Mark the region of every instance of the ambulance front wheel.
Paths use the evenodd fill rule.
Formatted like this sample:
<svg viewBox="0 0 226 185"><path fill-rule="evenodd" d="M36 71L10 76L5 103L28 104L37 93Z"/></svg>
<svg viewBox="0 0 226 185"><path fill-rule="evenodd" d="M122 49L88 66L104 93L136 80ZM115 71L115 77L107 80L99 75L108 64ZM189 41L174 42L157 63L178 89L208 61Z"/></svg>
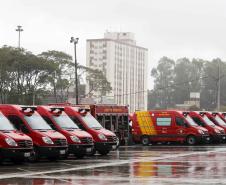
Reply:
<svg viewBox="0 0 226 185"><path fill-rule="evenodd" d="M149 137L147 136L143 136L141 140L142 144L145 146L149 145Z"/></svg>
<svg viewBox="0 0 226 185"><path fill-rule="evenodd" d="M197 142L197 138L193 135L189 135L186 140L187 144L190 145L195 145Z"/></svg>

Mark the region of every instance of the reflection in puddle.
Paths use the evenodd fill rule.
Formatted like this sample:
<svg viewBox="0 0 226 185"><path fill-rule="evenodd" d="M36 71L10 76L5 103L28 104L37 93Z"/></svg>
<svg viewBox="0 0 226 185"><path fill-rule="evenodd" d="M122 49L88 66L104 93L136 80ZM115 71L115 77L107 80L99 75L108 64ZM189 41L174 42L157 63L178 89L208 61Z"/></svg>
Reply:
<svg viewBox="0 0 226 185"><path fill-rule="evenodd" d="M107 166L95 166L96 163L101 164L101 160L95 161L90 160L89 162L85 161L73 161L73 168L75 166L82 166L85 167L78 170L73 170L57 172L33 176L28 175L22 178L13 178L4 180L0 180L0 185L16 185L20 184L31 185L56 185L60 184L67 185L71 184L82 185L107 185L142 184L150 184L152 182L162 182L160 183L153 183L151 184L165 184L164 181L168 184L180 184L185 181L191 184L196 184L205 180L206 182L210 183L216 179L220 182L224 180L226 175L226 158L225 151L222 152L218 151L205 152L204 150L192 153L189 151L182 151L182 149L178 149L153 151L148 150L136 151L132 147L132 149L121 154L116 153L115 156L109 156L109 166L106 158L102 161L103 165L107 164ZM27 165L27 171L32 170L32 172L37 171L42 171L46 164L39 164L35 165ZM64 163L52 164L51 169L55 167L62 169L70 168L70 164L65 167L65 163L70 163L71 161L65 161ZM13 173L12 168L10 167L4 166L5 170L0 170L5 173ZM120 163L125 159L125 163Z"/></svg>
<svg viewBox="0 0 226 185"><path fill-rule="evenodd" d="M50 179L35 178L31 179L21 178L19 179L9 179L1 180L0 183L2 185L22 185L20 184L27 185L70 185L72 184L70 179L66 180Z"/></svg>
<svg viewBox="0 0 226 185"><path fill-rule="evenodd" d="M135 162L137 163L133 163L131 167L131 175L133 175L135 177L171 177L176 175L179 174L183 175L184 174L187 172L187 168L188 164L187 162Z"/></svg>

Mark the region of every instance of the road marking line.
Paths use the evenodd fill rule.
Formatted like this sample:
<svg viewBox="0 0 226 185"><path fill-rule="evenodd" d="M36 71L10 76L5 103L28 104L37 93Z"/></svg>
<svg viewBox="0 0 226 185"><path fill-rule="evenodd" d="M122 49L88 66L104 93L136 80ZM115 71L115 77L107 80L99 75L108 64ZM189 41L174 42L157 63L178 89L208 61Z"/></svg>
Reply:
<svg viewBox="0 0 226 185"><path fill-rule="evenodd" d="M53 178L55 179L63 182L72 183L70 181L57 177ZM51 176L45 175L43 174L39 174L41 175L35 178L47 178L51 179ZM25 170L27 169L17 168L19 170L31 173L33 171ZM26 176L25 178L27 178ZM33 178L34 178L34 177L33 176Z"/></svg>
<svg viewBox="0 0 226 185"><path fill-rule="evenodd" d="M220 179L212 178L205 178L205 179L198 177L200 178L196 178L186 177L180 178L176 177L176 183L175 181L175 177L173 178L149 176L148 177L134 176L136 177L131 176L127 177L117 176L117 178L115 177L109 177L105 176L104 179L101 175L100 177L96 176L86 176L88 177L80 176L63 176L65 177L60 177L61 178L65 179L69 178L72 180L85 180L100 181L98 180L105 181L118 181L123 182L121 181L128 182L135 182L142 181L140 182L148 181L149 183L153 182L158 183L158 182L167 183L171 182L175 184L177 183L181 183L186 184L186 183L203 184L226 184L225 179L225 178ZM39 178L58 179L59 177L54 176L41 176L43 177L37 176L34 176L26 178Z"/></svg>
<svg viewBox="0 0 226 185"><path fill-rule="evenodd" d="M149 161L147 162L154 161L159 161L161 160L175 158L180 157L184 157L193 155L197 155L202 154L202 155L207 154L218 152L226 152L226 148L220 148L220 149L212 151L194 152L190 152L185 154L169 155L161 157L157 157L141 158L140 159L138 158L135 160L122 160L122 161L98 164L82 167L76 167L64 169L55 170L43 171L37 172L33 172L13 174L6 174L0 175L0 179L14 178L18 178L20 177L22 178L26 176L42 175L55 173L72 171L83 170L97 168L103 167L114 166L120 165L133 163L136 162L144 162Z"/></svg>

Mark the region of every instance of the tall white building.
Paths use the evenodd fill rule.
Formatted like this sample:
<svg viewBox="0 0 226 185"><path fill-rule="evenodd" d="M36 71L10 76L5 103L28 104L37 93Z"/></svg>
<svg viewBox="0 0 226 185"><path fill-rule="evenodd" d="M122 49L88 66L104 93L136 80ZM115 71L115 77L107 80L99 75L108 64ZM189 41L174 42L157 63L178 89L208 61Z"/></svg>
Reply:
<svg viewBox="0 0 226 185"><path fill-rule="evenodd" d="M112 91L105 97L100 98L100 96L96 91L95 95L97 99L99 97L98 101L108 100L110 102L121 105L129 105L130 111L132 112L136 110L142 110L147 108L147 76L148 50L145 48L136 45L136 41L134 39L134 34L127 32L106 32L103 39L91 39L87 40L87 58L86 62L87 66L92 68L101 70L106 76L107 80L111 83ZM89 92L90 88L88 82L87 86L86 91Z"/></svg>

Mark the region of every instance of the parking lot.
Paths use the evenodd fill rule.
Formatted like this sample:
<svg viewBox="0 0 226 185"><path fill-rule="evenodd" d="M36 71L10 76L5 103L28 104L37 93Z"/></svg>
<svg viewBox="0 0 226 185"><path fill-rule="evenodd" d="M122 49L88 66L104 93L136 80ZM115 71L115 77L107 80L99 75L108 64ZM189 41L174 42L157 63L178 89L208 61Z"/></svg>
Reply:
<svg viewBox="0 0 226 185"><path fill-rule="evenodd" d="M102 156L88 157L81 160L75 159L71 159L54 162L50 162L44 161L32 164L26 163L21 165L7 164L2 164L0 168L0 184L34 184L38 185L45 184L77 184L86 185L99 184L103 185L118 184L197 184L226 184L226 145L210 146L195 146L191 147L187 146L173 146L167 145L163 146L149 146L148 147L138 146L121 147L119 150L111 152L108 156Z"/></svg>

